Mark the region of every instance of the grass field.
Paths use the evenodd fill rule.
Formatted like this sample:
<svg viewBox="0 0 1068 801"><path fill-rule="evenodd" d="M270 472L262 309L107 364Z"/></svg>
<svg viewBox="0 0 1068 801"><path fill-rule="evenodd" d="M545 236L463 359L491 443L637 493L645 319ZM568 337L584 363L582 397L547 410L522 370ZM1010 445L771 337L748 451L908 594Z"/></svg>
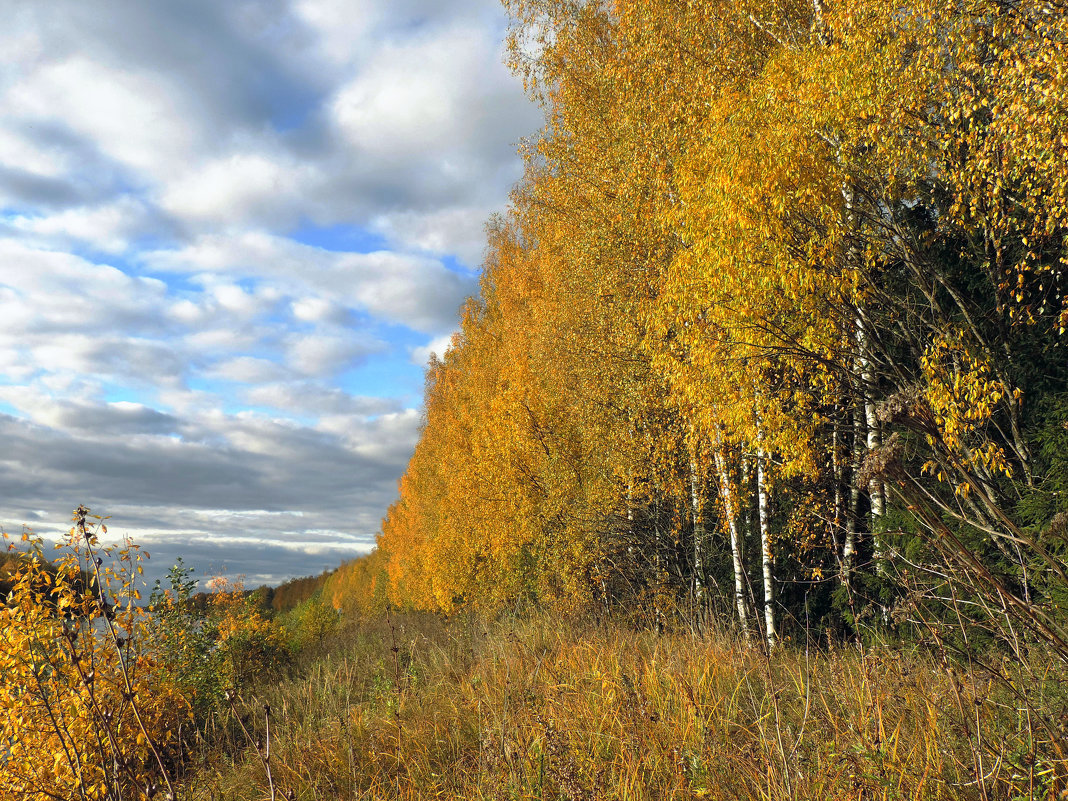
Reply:
<svg viewBox="0 0 1068 801"><path fill-rule="evenodd" d="M209 731L202 765L191 773L186 792L199 799L259 799L271 797L306 799L569 799L1056 799L1063 779L1063 728L1068 702L1057 691L1063 677L1039 674L1024 665L954 667L937 653L875 645L814 649L786 647L768 656L723 634L680 630L658 633L613 622L535 616L487 620L395 614L387 619L347 627L305 655L297 672L238 701L248 735L232 720ZM264 704L271 709L268 739Z"/></svg>

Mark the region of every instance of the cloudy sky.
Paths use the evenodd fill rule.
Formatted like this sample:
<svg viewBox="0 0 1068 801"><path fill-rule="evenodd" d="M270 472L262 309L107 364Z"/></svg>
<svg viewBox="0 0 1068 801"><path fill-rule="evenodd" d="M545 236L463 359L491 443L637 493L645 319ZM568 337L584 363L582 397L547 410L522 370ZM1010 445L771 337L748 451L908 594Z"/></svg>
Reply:
<svg viewBox="0 0 1068 801"><path fill-rule="evenodd" d="M416 440L425 358L448 341L461 300L475 290L486 217L502 208L521 169L515 143L539 128L540 119L502 63L503 10L492 0L0 0L0 451L0 524L15 535L26 525L46 537L64 529L78 503L109 516L112 534L129 534L152 554L152 573L162 573L180 554L205 577L225 570L252 585L321 571L368 549Z"/></svg>

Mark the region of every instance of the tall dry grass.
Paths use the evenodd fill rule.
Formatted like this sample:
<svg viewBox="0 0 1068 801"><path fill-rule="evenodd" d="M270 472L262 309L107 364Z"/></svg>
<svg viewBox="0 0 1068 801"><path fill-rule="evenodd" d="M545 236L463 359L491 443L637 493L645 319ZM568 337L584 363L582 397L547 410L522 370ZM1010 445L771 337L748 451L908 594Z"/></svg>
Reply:
<svg viewBox="0 0 1068 801"><path fill-rule="evenodd" d="M619 623L558 619L546 615L488 622L472 617L443 622L431 616L406 615L344 630L301 673L237 704L263 751L264 703L271 707L270 762L279 796L301 799L542 799L1041 799L1058 797L1065 765L1057 755L1059 731L1039 728L1027 710L1041 704L1052 719L1068 720L1060 675L1012 685L954 667L934 654L892 647L839 647L818 651L786 648L768 657L722 633L640 631ZM261 799L268 794L262 761L235 728L224 735L186 790L197 799Z"/></svg>

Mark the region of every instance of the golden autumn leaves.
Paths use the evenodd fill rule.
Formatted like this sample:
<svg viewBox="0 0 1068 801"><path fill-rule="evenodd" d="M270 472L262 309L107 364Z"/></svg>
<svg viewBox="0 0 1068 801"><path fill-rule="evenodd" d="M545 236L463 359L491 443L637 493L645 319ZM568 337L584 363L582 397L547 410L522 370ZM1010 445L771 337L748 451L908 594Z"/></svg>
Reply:
<svg viewBox="0 0 1068 801"><path fill-rule="evenodd" d="M114 551L100 545L97 534L107 532L102 520L88 518L88 510L79 507L67 541L56 546L64 551L56 563L46 558L38 543L15 571L6 604L0 610L0 732L5 747L0 779L0 799L111 798L136 793L142 797L172 790L167 762L177 744L178 727L189 721L191 709L176 688L162 681L151 642L149 613L137 603L142 554L134 547Z"/></svg>
<svg viewBox="0 0 1068 801"><path fill-rule="evenodd" d="M142 562L148 555L130 543L120 548L101 545L98 537L107 531L104 521L79 506L67 539L57 544L58 559L48 558L40 541L23 535L31 550L18 552L8 566L6 595L0 613L0 800L176 798L178 776L196 729L217 709L224 688L240 687L275 665L289 643L278 625L264 618L239 587L225 587L211 596L206 615L193 614L189 592L196 582L154 593L148 605L141 602ZM181 583L188 575L178 566L173 572Z"/></svg>

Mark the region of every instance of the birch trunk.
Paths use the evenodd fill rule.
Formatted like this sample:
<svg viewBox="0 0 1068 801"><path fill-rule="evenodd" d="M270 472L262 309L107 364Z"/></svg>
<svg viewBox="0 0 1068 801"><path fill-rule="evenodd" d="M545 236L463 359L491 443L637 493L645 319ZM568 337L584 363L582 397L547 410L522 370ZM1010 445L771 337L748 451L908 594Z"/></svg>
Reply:
<svg viewBox="0 0 1068 801"><path fill-rule="evenodd" d="M744 558L746 543L750 541L755 534L753 515L753 504L751 500L740 505L738 511L740 518L740 525L739 534L742 554ZM742 453L740 461L740 486L738 497L744 497L748 499L755 497L755 490L753 490L753 466L748 454ZM747 607L752 614L755 624L756 610L758 606L753 583L748 580L747 576L743 571L744 590Z"/></svg>
<svg viewBox="0 0 1068 801"><path fill-rule="evenodd" d="M836 413L832 429L832 445L831 449L832 461L832 478L834 489L833 518L829 527L836 558L840 560L841 551L840 534L844 529L845 515L845 503L843 489L844 481L838 418ZM839 560L840 570L842 564Z"/></svg>
<svg viewBox="0 0 1068 801"><path fill-rule="evenodd" d="M861 491L856 482L864 456L865 422L862 401L858 396L853 405L852 436L849 500L846 512L846 528L842 559L842 585L851 592L860 516Z"/></svg>
<svg viewBox="0 0 1068 801"><path fill-rule="evenodd" d="M764 435L758 410L757 423L757 444L756 469L758 517L760 530L762 555L762 567L764 591L763 605L764 609L765 635L769 649L776 648L778 637L774 611L775 587L773 568L773 557L771 549L766 472L766 454L764 448Z"/></svg>
<svg viewBox="0 0 1068 801"><path fill-rule="evenodd" d="M743 541L738 527L737 514L732 494L726 462L721 443L717 442L714 455L717 471L717 482L729 535L734 575L734 593L739 622L746 640L750 638L750 625L745 590L746 586L744 560Z"/></svg>
<svg viewBox="0 0 1068 801"><path fill-rule="evenodd" d="M881 446L881 433L873 397L875 380L874 371L871 364L867 335L862 318L857 316L857 343L859 356L861 383L864 395L864 409L866 428L866 445L869 456ZM877 569L880 573L884 573L882 540L879 534L880 520L885 511L885 490L882 480L877 476L872 476L868 483L871 522L870 529L872 533L874 555Z"/></svg>
<svg viewBox="0 0 1068 801"><path fill-rule="evenodd" d="M690 471L691 506L693 530L693 596L696 604L700 605L704 602L706 593L705 578L705 551L707 534L703 517L697 466L695 455L691 454L689 463Z"/></svg>
<svg viewBox="0 0 1068 801"><path fill-rule="evenodd" d="M661 593L663 581L662 553L663 539L660 516L660 496L658 484L654 482L653 516L654 534L654 605L655 625L658 633L663 633L665 617L661 604Z"/></svg>
<svg viewBox="0 0 1068 801"><path fill-rule="evenodd" d="M845 339L853 339L854 354L852 361L852 383L855 390L853 398L852 455L850 470L850 487L842 565L842 584L851 596L860 514L861 491L857 482L864 456L864 430L866 421L863 400L867 395L860 379L862 372L861 322L859 311L854 317L853 331L844 331ZM860 267L861 256L856 240L859 224L855 208L856 194L852 185L845 183L841 188L844 210L851 241L848 246L848 261L855 269ZM840 151L837 158L842 162L842 155Z"/></svg>

